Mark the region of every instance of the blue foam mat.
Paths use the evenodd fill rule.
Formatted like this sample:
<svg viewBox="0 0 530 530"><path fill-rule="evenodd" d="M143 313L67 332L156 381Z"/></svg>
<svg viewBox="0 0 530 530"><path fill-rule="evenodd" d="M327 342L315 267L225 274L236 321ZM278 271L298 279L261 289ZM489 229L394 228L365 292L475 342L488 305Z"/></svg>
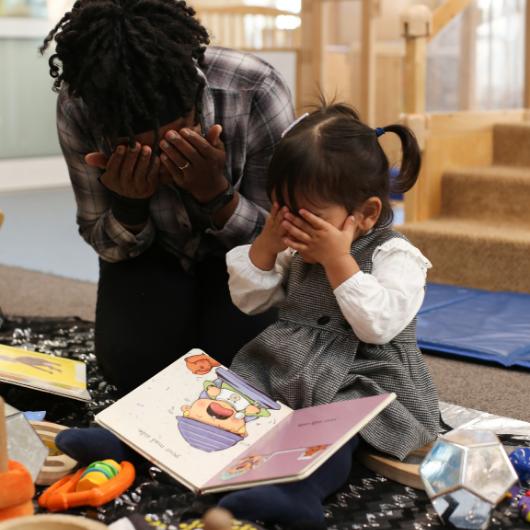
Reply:
<svg viewBox="0 0 530 530"><path fill-rule="evenodd" d="M498 363L506 367L515 366L530 368L530 295L510 292L494 292L437 284L428 284L426 292L426 296L418 317L417 333L419 348L465 357L469 357Z"/></svg>

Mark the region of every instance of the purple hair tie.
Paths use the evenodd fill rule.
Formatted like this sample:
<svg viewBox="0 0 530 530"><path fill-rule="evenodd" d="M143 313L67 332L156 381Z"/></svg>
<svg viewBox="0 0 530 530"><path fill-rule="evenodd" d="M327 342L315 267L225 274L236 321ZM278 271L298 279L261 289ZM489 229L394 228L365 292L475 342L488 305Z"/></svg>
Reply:
<svg viewBox="0 0 530 530"><path fill-rule="evenodd" d="M386 132L385 128L383 128L379 127L375 129L375 133L377 137L383 136L382 135Z"/></svg>

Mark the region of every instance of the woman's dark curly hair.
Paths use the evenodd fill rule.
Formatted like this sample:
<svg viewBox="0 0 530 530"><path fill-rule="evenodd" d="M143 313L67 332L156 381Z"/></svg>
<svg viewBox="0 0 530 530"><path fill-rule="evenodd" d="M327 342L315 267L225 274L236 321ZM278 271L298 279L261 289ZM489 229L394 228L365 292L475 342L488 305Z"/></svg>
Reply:
<svg viewBox="0 0 530 530"><path fill-rule="evenodd" d="M54 80L54 90L58 91L64 84L70 96L81 98L88 109L91 120L100 127L103 135L112 142L119 136L127 136L131 142L134 135L150 129L157 130L162 124L161 117L173 115L167 122L187 115L199 103L204 83L195 66L201 63L209 37L206 30L195 17L195 11L182 0L77 0L71 11L66 13L46 38L39 52L44 52L53 39L56 43L55 53L49 59L50 73Z"/></svg>

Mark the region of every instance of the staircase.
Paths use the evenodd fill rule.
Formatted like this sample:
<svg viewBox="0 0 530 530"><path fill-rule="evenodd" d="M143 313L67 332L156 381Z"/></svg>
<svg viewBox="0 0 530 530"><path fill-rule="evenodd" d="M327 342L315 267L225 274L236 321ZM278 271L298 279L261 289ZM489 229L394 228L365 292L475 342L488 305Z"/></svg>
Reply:
<svg viewBox="0 0 530 530"><path fill-rule="evenodd" d="M429 281L498 291L503 290L530 293L530 124L499 124L494 127L494 153L492 166L448 171L442 176L442 208L440 217L423 221L405 224L398 228L433 262L433 268L429 272Z"/></svg>

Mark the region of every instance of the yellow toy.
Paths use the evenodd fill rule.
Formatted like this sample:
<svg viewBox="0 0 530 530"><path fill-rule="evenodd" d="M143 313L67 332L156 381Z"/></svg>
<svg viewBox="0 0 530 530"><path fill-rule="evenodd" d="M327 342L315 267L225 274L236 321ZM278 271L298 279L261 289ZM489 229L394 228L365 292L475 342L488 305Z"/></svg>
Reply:
<svg viewBox="0 0 530 530"><path fill-rule="evenodd" d="M94 462L87 467L83 473L76 487L77 492L89 490L99 486L118 475L121 470L120 464L110 459Z"/></svg>

